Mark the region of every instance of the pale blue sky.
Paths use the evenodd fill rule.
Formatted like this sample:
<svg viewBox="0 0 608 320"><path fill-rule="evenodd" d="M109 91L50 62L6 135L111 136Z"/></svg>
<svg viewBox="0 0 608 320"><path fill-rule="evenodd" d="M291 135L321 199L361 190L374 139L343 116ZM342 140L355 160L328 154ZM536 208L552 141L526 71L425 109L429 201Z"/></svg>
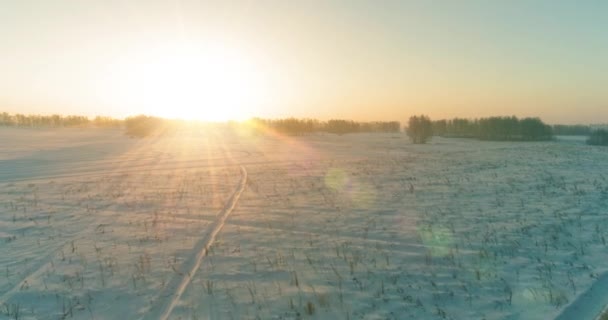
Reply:
<svg viewBox="0 0 608 320"><path fill-rule="evenodd" d="M231 88L236 96L244 86L259 85L264 94L249 106L238 105L238 112L266 117L293 116L329 118L404 120L412 113L426 113L433 118L499 115L539 116L551 123L608 122L608 36L608 1L188 1L166 0L162 1L0 0L0 110L12 112L102 114L120 116L128 114L157 112L161 107L149 107L147 100L135 95L150 94L154 100L154 93L117 83L135 71L124 66L124 61L136 61L143 52L159 52L175 43L200 44L211 42L225 44L255 67L256 76ZM216 107L198 100L202 114ZM124 91L139 92L126 98ZM115 61L123 61L120 69Z"/></svg>

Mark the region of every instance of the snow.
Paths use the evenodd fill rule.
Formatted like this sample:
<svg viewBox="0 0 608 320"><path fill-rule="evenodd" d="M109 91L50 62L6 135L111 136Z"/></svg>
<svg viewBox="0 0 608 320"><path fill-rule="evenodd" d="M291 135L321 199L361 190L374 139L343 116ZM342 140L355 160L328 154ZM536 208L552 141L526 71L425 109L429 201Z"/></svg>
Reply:
<svg viewBox="0 0 608 320"><path fill-rule="evenodd" d="M576 300L563 310L556 320L579 319L596 319L601 313L604 307L608 305L608 273L606 272L597 279L589 289L579 296Z"/></svg>
<svg viewBox="0 0 608 320"><path fill-rule="evenodd" d="M608 148L586 146L581 139L520 143L435 138L427 145L412 145L403 134L314 135L298 137L258 136L242 130L216 129L184 132L165 138L131 139L114 129L28 129L0 128L0 138L4 144L0 154L0 319L163 319L234 319L593 319L608 302L608 214L608 182L605 171Z"/></svg>
<svg viewBox="0 0 608 320"><path fill-rule="evenodd" d="M226 220L235 207L241 195L245 188L247 179L247 171L241 166L241 179L238 188L228 201L214 222L209 227L203 235L200 240L194 248L196 255L184 262L180 268L181 270L180 277L175 277L176 281L179 281L179 285L170 285L164 290L168 289L173 295L172 299L167 299L167 304L161 303L157 304L160 311L153 310L148 313L149 317L154 317L160 313L160 319L164 320L169 318L174 307L181 297L184 291L188 286L199 268L203 259L208 253L215 240L216 236L225 224Z"/></svg>

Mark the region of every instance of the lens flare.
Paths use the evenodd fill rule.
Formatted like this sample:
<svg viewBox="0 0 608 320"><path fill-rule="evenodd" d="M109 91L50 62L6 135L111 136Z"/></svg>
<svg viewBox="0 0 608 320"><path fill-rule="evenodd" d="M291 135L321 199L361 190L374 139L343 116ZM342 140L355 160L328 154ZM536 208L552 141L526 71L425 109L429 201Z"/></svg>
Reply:
<svg viewBox="0 0 608 320"><path fill-rule="evenodd" d="M351 176L344 170L337 168L330 168L326 174L324 179L327 187L339 193L347 198L353 207L363 209L367 209L373 206L376 200L377 194L375 189L371 184Z"/></svg>
<svg viewBox="0 0 608 320"><path fill-rule="evenodd" d="M450 251L450 246L453 242L453 238L452 234L450 230L445 228L435 228L432 230L419 230L418 232L422 240L423 244L427 246L433 256L438 257L442 257L448 255Z"/></svg>
<svg viewBox="0 0 608 320"><path fill-rule="evenodd" d="M340 169L332 168L327 173L325 176L325 182L326 186L335 191L344 192L350 184L350 180L346 172Z"/></svg>

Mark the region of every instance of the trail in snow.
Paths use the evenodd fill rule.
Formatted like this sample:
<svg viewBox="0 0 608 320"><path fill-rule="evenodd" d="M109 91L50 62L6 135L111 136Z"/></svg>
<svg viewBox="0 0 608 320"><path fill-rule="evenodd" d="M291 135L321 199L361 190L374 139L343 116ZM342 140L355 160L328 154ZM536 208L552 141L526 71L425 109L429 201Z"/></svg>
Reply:
<svg viewBox="0 0 608 320"><path fill-rule="evenodd" d="M72 238L65 241L57 248L51 251L41 259L32 267L28 270L22 278L12 288L0 295L0 305L5 305L11 296L16 292L20 291L26 283L31 283L33 279L44 273L47 269L51 267L52 261L54 257L58 252L72 241L79 239L77 238Z"/></svg>
<svg viewBox="0 0 608 320"><path fill-rule="evenodd" d="M599 276L598 278L588 290L582 293L557 316L554 320L588 319L591 320L598 320L601 314L608 302L608 271Z"/></svg>
<svg viewBox="0 0 608 320"><path fill-rule="evenodd" d="M235 191L228 200L224 207L220 212L217 219L209 226L208 231L205 236L200 239L193 249L196 254L191 256L189 260L185 261L182 267L181 279L176 276L172 282L168 285L166 290L170 290L172 297L164 303L161 302L153 307L144 318L147 319L157 319L164 320L168 319L172 311L186 289L200 266L203 259L212 245L217 235L224 225L227 218L236 206L241 195L245 188L247 180L247 172L243 166L241 166L241 179ZM165 297L167 295L161 294L159 298ZM179 281L179 284L175 284Z"/></svg>

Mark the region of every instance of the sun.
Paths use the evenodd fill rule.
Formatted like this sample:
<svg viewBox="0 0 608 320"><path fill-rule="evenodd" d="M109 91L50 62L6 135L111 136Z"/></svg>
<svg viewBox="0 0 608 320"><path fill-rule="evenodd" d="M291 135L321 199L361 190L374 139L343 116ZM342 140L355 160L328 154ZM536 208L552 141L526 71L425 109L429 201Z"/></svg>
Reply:
<svg viewBox="0 0 608 320"><path fill-rule="evenodd" d="M264 72L256 68L255 60L245 51L219 45L168 44L151 46L145 49L135 51L121 57L112 67L111 77L105 79L111 83L112 91L110 98L114 103L126 105L132 109L130 113L141 113L171 118L212 121L241 120L254 116L267 95L268 87Z"/></svg>

